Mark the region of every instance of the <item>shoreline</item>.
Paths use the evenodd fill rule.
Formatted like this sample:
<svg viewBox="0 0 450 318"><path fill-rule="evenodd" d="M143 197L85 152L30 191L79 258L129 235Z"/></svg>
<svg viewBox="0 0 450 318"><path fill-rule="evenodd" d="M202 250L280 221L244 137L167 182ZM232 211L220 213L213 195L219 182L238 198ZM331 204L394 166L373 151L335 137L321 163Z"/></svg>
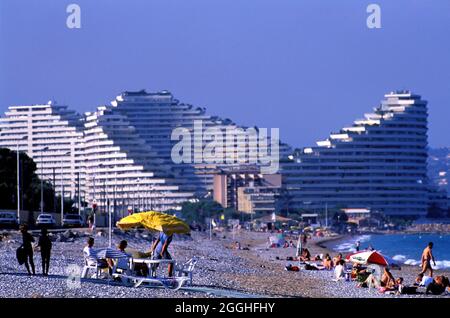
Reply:
<svg viewBox="0 0 450 318"><path fill-rule="evenodd" d="M295 253L296 248L267 248L267 238L271 233L251 232L243 232L235 236L235 241L239 241L244 248L248 246L249 250L233 250L233 254L242 258L247 267L260 268L255 276L234 276L235 286L238 290L258 294L262 294L268 297L292 297L315 298L412 298L434 297L422 294L412 295L403 295L395 296L383 294L374 289L362 288L357 288L355 282L339 282L333 281L334 271L328 271L324 270L318 271L303 270L297 271L288 271L284 268L289 264L298 265L297 261L289 260ZM333 242L346 239L349 235L341 235L332 237L310 239L306 245L312 256L323 253L336 254L328 245ZM393 270L394 277L404 277L406 284L412 284L419 270L417 266L404 265L401 270ZM435 270L436 275L449 275L449 270ZM221 241L222 247L234 243L229 239L225 239Z"/></svg>
<svg viewBox="0 0 450 318"><path fill-rule="evenodd" d="M270 233L241 231L234 235L230 232L216 232L211 240L206 232L192 232L191 239L175 237L169 251L175 260L183 262L194 256L199 260L194 272L193 285L177 291L143 287L135 288L112 284L108 285L105 280L83 279L79 288L74 289L67 285L67 267L73 265L82 266L83 259L81 251L84 246L87 235L83 234L72 240L54 242L49 277L27 277L24 267L17 265L15 250L20 242L20 237L16 232L0 242L0 297L94 298L100 297L113 298L179 297L186 298L196 298L219 297L226 298L249 297L318 298L391 298L395 296L381 294L376 290L357 288L354 282L333 281L333 271L311 271L307 270L287 271L286 266L290 264L297 266L299 262L291 260L296 251L296 247L280 248L269 248L267 243ZM333 242L348 239L349 235L338 235L329 237L311 238L305 246L310 250L312 255L327 253L334 254L330 246ZM113 234L113 245L124 239L128 241L130 248L142 250L147 249L151 243L151 238L146 235L135 232ZM394 277L403 276L406 282L411 283L417 274L418 269L412 266L404 266L401 271L393 271ZM95 243L97 247L106 246L108 239L106 235L95 235ZM36 272L40 272L40 257L35 253ZM402 295L397 297L433 297L421 295ZM233 248L236 241L242 245L240 249ZM288 240L294 240L294 236L287 236ZM439 269L435 274L441 274ZM443 273L449 276L449 271Z"/></svg>
<svg viewBox="0 0 450 318"><path fill-rule="evenodd" d="M324 250L331 255L338 253L343 253L344 255L353 252L347 251L342 251L336 250L332 248L333 243L344 243L350 241L353 237L361 235L419 235L419 233L411 233L399 232L384 234L370 232L372 233L361 233L357 235L341 235L337 238L331 238L327 240L326 239L318 242L317 241L315 245L320 248ZM440 267L432 269L436 275L442 274L449 275L450 269L448 266ZM417 269L417 267L421 267L417 264L406 264L401 261L398 261L400 266L403 268ZM435 233L425 233L427 234L431 234L440 235ZM444 234L448 236L448 233ZM393 256L392 254L387 256Z"/></svg>

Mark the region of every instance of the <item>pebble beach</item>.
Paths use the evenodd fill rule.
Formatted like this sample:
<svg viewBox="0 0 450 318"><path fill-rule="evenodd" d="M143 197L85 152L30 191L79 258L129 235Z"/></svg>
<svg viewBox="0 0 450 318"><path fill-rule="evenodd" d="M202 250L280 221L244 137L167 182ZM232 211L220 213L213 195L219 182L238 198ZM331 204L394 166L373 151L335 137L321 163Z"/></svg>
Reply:
<svg viewBox="0 0 450 318"><path fill-rule="evenodd" d="M190 236L175 236L170 248L171 256L181 263L195 256L198 260L194 274L193 285L176 290L165 289L161 287L129 287L107 279L78 279L83 265L82 250L89 235L95 236L95 247L104 247L108 246L108 238L105 231L101 230L93 234L85 230L74 230L52 235L53 245L49 277L41 276L40 253L36 251L34 257L36 268L36 276L29 277L24 266L20 266L17 262L15 252L21 241L21 236L15 231L0 232L0 297L17 298L145 298L228 297L292 297L375 298L386 297L390 298L409 297L448 297L450 296L408 295L391 295L381 294L377 289L357 288L356 283L343 281L338 282L332 281L333 271L310 271L302 270L298 272L285 271L285 266L289 264L296 265L294 261L286 261L286 258L295 256L295 248L267 248L268 233L241 231L233 234L229 232L215 233L211 240L206 232L192 232ZM144 232L126 232L114 231L113 238L114 246L121 240L127 240L130 248L147 252L151 243L151 235ZM340 238L316 238L309 241L307 246L313 255L324 253L336 254L326 247L327 240ZM402 276L407 284L412 284L419 267L405 266L399 271L392 271L395 277ZM436 275L442 274L449 276L449 271L437 270ZM242 249L234 249L235 241L240 243Z"/></svg>

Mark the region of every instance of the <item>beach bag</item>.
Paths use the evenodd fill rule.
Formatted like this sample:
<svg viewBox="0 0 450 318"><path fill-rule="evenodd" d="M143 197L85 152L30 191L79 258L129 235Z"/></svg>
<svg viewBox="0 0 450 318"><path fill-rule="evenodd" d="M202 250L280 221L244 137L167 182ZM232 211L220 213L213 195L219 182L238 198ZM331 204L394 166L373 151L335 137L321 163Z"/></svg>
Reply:
<svg viewBox="0 0 450 318"><path fill-rule="evenodd" d="M26 255L25 250L23 246L20 246L16 251L16 255L19 265L23 265L25 263L26 259Z"/></svg>

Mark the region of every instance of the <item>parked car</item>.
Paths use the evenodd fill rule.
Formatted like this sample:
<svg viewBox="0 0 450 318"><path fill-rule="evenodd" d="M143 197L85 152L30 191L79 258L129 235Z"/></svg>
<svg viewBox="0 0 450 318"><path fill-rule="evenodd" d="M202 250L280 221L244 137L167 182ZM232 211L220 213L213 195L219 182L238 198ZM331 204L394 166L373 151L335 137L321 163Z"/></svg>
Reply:
<svg viewBox="0 0 450 318"><path fill-rule="evenodd" d="M81 216L77 214L67 214L63 217L63 221L62 223L63 227L82 227L84 224L83 220Z"/></svg>
<svg viewBox="0 0 450 318"><path fill-rule="evenodd" d="M18 221L16 213L12 212L0 212L0 227L5 228L10 228L17 229L18 227Z"/></svg>
<svg viewBox="0 0 450 318"><path fill-rule="evenodd" d="M54 227L56 224L56 222L54 218L51 214L47 214L43 213L44 214L39 214L37 219L36 221L36 225L39 227Z"/></svg>

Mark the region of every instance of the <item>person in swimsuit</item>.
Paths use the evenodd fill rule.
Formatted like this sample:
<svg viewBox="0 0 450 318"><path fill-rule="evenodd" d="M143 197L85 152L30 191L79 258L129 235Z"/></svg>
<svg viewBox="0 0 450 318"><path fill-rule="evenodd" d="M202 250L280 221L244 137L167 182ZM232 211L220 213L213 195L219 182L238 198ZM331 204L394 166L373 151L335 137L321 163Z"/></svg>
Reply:
<svg viewBox="0 0 450 318"><path fill-rule="evenodd" d="M425 274L428 269L430 272L430 277L433 277L433 270L431 264L432 260L435 267L436 265L435 259L432 253L433 243L434 242L429 242L427 246L423 251L421 259L421 264L422 270L419 274Z"/></svg>

